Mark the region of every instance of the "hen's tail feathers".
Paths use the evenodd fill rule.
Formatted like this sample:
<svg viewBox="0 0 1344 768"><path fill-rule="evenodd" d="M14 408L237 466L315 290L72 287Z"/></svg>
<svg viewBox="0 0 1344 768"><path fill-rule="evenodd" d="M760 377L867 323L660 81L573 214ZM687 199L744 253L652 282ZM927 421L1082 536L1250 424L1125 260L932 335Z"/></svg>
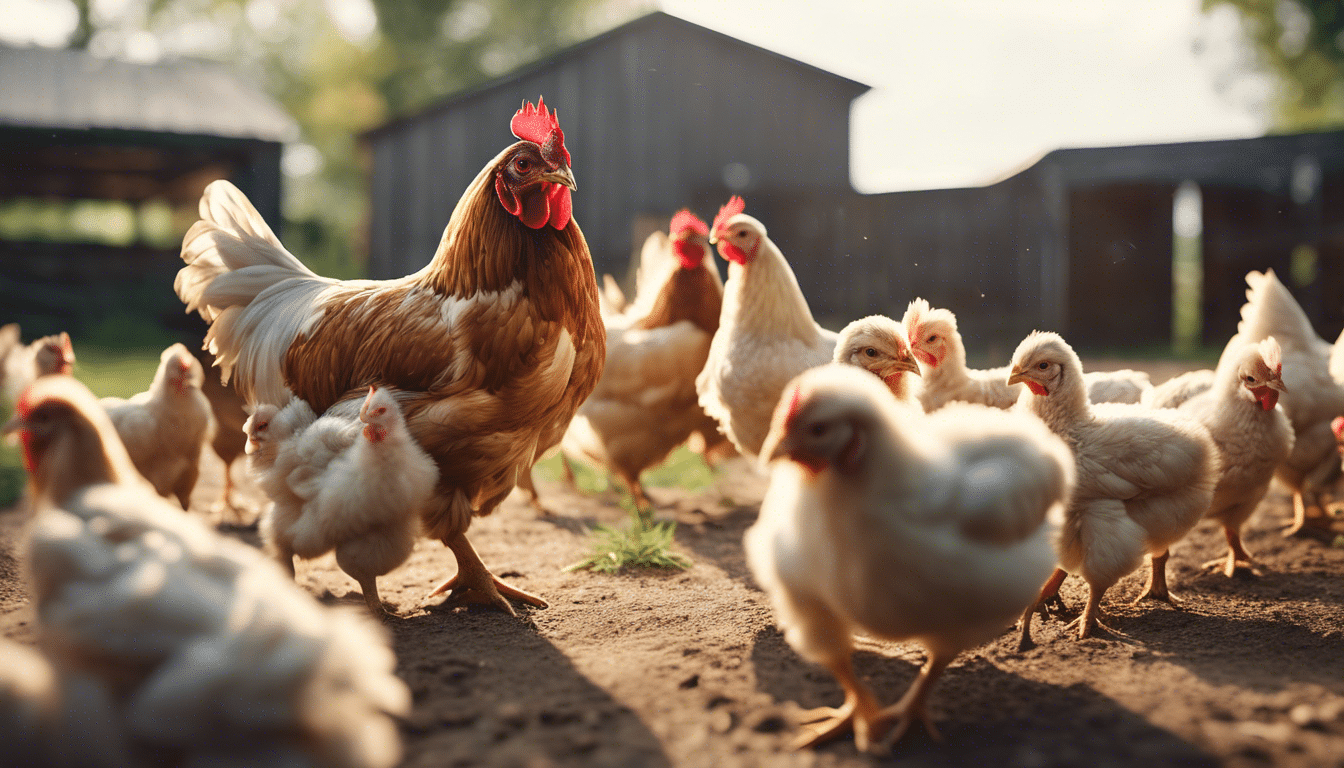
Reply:
<svg viewBox="0 0 1344 768"><path fill-rule="evenodd" d="M1256 342L1269 336L1275 336L1287 352L1289 348L1301 351L1311 351L1316 345L1317 335L1309 320L1299 304L1270 268L1263 273L1252 271L1247 274L1245 279L1248 286L1247 301L1241 308L1241 320L1238 325L1238 335L1245 341Z"/></svg>
<svg viewBox="0 0 1344 768"><path fill-rule="evenodd" d="M189 312L196 311L211 325L203 347L212 353L227 385L237 366L237 389L251 403L262 401L280 404L288 400L279 369L285 351L299 331L310 320L316 294L334 282L313 273L282 246L268 225L239 189L227 181L219 180L208 185L200 201L200 220L191 227L184 238L181 256L186 265L179 271L173 286Z"/></svg>

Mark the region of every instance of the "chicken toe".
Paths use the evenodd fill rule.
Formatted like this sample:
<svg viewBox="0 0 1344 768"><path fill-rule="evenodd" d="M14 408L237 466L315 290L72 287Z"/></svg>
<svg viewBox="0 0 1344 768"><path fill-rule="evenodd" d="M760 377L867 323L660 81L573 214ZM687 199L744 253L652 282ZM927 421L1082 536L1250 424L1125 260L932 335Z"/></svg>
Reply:
<svg viewBox="0 0 1344 768"><path fill-rule="evenodd" d="M1169 552L1165 551L1160 555L1150 556L1150 571L1148 581L1141 593L1130 603L1133 605L1145 600L1155 600L1165 602L1174 606L1179 606L1179 601L1172 597L1168 588L1165 569L1166 563L1169 558Z"/></svg>
<svg viewBox="0 0 1344 768"><path fill-rule="evenodd" d="M1245 550L1238 530L1234 528L1225 526L1224 530L1228 545L1228 552L1226 556L1214 559L1202 564L1202 569L1210 569L1221 570L1227 578L1233 578L1238 572L1255 576L1263 575L1255 566L1253 558Z"/></svg>
<svg viewBox="0 0 1344 768"><path fill-rule="evenodd" d="M516 612L506 598L512 598L542 608L550 607L548 603L541 598L502 582L489 571L464 535L460 535L445 542L457 558L458 572L427 595L425 600L449 591L445 605L453 607L468 604L492 605L516 617Z"/></svg>
<svg viewBox="0 0 1344 768"><path fill-rule="evenodd" d="M941 742L943 738L933 723L927 708L927 700L934 685L946 667L955 658L955 654L932 653L908 691L897 703L878 712L872 723L874 732L891 722L891 728L871 749L863 750L878 754L886 754L904 735L915 720L921 722L932 739Z"/></svg>
<svg viewBox="0 0 1344 768"><path fill-rule="evenodd" d="M878 710L876 701L870 690L855 676L850 659L846 657L842 660L827 666L845 691L845 699L839 708L825 707L813 709L803 713L800 719L801 731L791 746L795 749L810 748L839 737L853 729L858 750L864 751L868 748L869 735L868 723Z"/></svg>

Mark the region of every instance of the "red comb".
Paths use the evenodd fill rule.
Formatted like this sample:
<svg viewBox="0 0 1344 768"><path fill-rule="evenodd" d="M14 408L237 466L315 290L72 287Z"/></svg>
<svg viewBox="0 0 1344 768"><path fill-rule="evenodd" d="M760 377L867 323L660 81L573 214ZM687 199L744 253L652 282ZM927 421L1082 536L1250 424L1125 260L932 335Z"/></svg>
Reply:
<svg viewBox="0 0 1344 768"><path fill-rule="evenodd" d="M1340 417L1337 417L1332 421L1331 426L1333 432L1337 440L1344 439L1344 416Z"/></svg>
<svg viewBox="0 0 1344 768"><path fill-rule="evenodd" d="M674 235L687 230L700 235L708 235L708 228L704 221L687 209L681 209L672 217L669 230L670 234Z"/></svg>
<svg viewBox="0 0 1344 768"><path fill-rule="evenodd" d="M801 386L795 387L791 396L787 410L785 421L786 424L791 423L797 416L801 408Z"/></svg>
<svg viewBox="0 0 1344 768"><path fill-rule="evenodd" d="M570 164L570 155L564 144L564 135L558 123L558 111L553 110L548 112L544 103L544 98L539 98L537 106L525 101L511 121L510 129L517 138L543 146L543 155L549 160L554 159L546 155L554 153L556 147L562 153L565 166ZM551 147L545 146L554 137Z"/></svg>
<svg viewBox="0 0 1344 768"><path fill-rule="evenodd" d="M745 202L743 198L735 195L726 203L721 207L713 222L713 230L717 235L727 220L743 212L745 208Z"/></svg>

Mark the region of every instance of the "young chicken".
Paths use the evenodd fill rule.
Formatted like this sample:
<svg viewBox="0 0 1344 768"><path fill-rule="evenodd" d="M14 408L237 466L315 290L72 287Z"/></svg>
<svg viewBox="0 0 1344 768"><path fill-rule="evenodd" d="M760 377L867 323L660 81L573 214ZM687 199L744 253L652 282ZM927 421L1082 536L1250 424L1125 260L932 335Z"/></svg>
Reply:
<svg viewBox="0 0 1344 768"><path fill-rule="evenodd" d="M756 458L769 429L771 414L786 383L799 373L832 360L838 336L816 324L794 274L777 246L767 236L764 224L744 213L744 199L736 196L721 208L711 227L711 243L717 243L721 255L730 262L718 330L713 339L706 364L695 382L700 404L744 456Z"/></svg>
<svg viewBox="0 0 1344 768"><path fill-rule="evenodd" d="M395 658L377 627L353 612L325 608L297 587L255 549L219 535L165 501L140 477L96 398L70 376L40 378L21 396L15 417L4 429L19 431L37 514L28 555L42 648L57 668L88 676L108 687L129 744L154 764L283 766L312 765L390 767L400 759L397 728L389 716L406 714L410 692L393 674ZM80 733L96 731L99 724L81 724Z"/></svg>
<svg viewBox="0 0 1344 768"><path fill-rule="evenodd" d="M1275 406L1284 390L1280 347L1272 336L1257 344L1225 350L1233 356L1233 366L1220 363L1215 381L1209 390L1184 401L1179 408L1180 412L1197 420L1209 430L1219 450L1222 468L1211 505L1204 517L1216 520L1223 526L1229 548L1228 557L1206 563L1206 567L1220 564L1226 576L1232 577L1239 567L1253 572L1252 559L1243 546L1239 532L1267 492L1275 470L1291 453L1295 438L1291 424L1283 410Z"/></svg>
<svg viewBox="0 0 1344 768"><path fill-rule="evenodd" d="M69 335L65 332L40 338L27 345L21 343L19 326L15 322L0 327L0 380L7 404L15 402L22 391L39 376L54 374L71 374L76 359Z"/></svg>
<svg viewBox="0 0 1344 768"><path fill-rule="evenodd" d="M803 656L831 670L846 692L843 706L816 711L797 746L810 746L853 729L857 746L864 751L894 723L882 746L896 742L915 719L936 736L926 705L933 684L958 653L997 636L1031 600L1055 561L1050 538L1072 485L1073 463L1067 447L1037 420L1023 414L962 404L928 415L898 405L879 380L848 365L832 364L806 371L787 386L762 449L761 460L773 462L770 483L758 520L745 534L746 555L754 578L768 592L787 641ZM852 668L853 637L858 632L889 640L919 640L929 656L915 683L898 703L883 710Z"/></svg>
<svg viewBox="0 0 1344 768"><path fill-rule="evenodd" d="M1344 413L1344 385L1332 378L1330 370L1331 346L1317 335L1302 309L1271 269L1262 274L1254 271L1247 274L1247 302L1242 306L1238 332L1225 346L1220 366L1233 364L1230 352L1237 347L1257 344L1272 335L1281 347L1285 390L1279 401L1295 430L1295 442L1290 456L1279 465L1275 476L1293 493L1294 519L1284 535L1298 534L1308 522L1307 507L1320 507L1315 495L1340 475L1340 464L1335 455L1335 441L1330 428L1331 419ZM1312 496L1312 504L1307 504L1307 495Z"/></svg>
<svg viewBox="0 0 1344 768"><path fill-rule="evenodd" d="M175 496L184 510L189 508L191 493L197 481L202 450L212 437L215 428L210 403L201 390L204 372L200 364L180 342L164 350L154 377L148 389L128 399L106 397L100 401L110 418L138 471L165 497Z"/></svg>
<svg viewBox="0 0 1344 768"><path fill-rule="evenodd" d="M920 367L912 353L903 326L898 322L882 315L873 315L852 322L840 332L833 362L844 363L862 368L882 379L897 400L911 406L922 409L919 397L920 384L905 374L920 375Z"/></svg>
<svg viewBox="0 0 1344 768"><path fill-rule="evenodd" d="M641 472L658 463L706 422L706 416L697 399L695 379L708 357L711 340L719 325L722 286L708 242L708 226L691 212L683 209L671 218L669 238L657 233L646 242L639 272L638 293L626 313L606 319L607 349L603 376L589 398L580 406L561 442L561 450L568 459L585 461L610 470L626 484L638 506L651 505L640 480Z"/></svg>
<svg viewBox="0 0 1344 768"><path fill-rule="evenodd" d="M356 416L338 406L298 431L270 416L270 409L258 412L249 428L249 440L263 447L254 451L254 466L266 475L263 488L273 493L273 506L264 513L260 528L265 546L293 574L293 556L312 559L335 549L337 564L358 582L369 609L379 616L385 612L378 595L376 579L406 561L419 534L419 514L430 501L439 476L433 460L411 439L393 389L371 387ZM296 406L294 421L301 424L306 418L302 407ZM274 448L265 444L275 439Z"/></svg>
<svg viewBox="0 0 1344 768"><path fill-rule="evenodd" d="M1142 564L1144 551L1152 555L1149 582L1140 597L1170 601L1165 572L1168 548L1192 529L1208 508L1221 469L1217 449L1207 429L1194 420L1169 410L1152 410L1136 404L1091 404L1088 400L1079 359L1070 346L1055 333L1032 332L1019 346L1012 357L1010 383L1023 383L1027 389L1015 409L1037 415L1074 450L1077 482L1059 541L1059 566L1044 586L1036 603L1022 617L1021 647L1029 647L1031 614L1037 605L1054 596L1067 573L1081 574L1090 587L1087 606L1079 620L1078 638L1089 637L1099 620L1101 598L1109 587Z"/></svg>
<svg viewBox="0 0 1344 768"><path fill-rule="evenodd" d="M1008 409L1016 402L1022 389L1020 385L1007 383L1008 368L983 370L967 369L966 352L953 312L943 308L932 308L926 300L917 297L909 305L901 322L908 334L910 344L922 367L923 389L920 397L926 411L933 411L953 401L963 401ZM1114 402L1139 403L1143 391L1152 388L1147 374L1130 370L1086 373L1084 377L1090 402Z"/></svg>

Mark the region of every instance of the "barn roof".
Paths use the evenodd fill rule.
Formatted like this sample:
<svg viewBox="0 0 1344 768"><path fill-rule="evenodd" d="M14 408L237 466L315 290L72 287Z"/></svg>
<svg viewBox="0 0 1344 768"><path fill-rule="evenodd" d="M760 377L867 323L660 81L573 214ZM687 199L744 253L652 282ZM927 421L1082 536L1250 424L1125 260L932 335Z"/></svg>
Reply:
<svg viewBox="0 0 1344 768"><path fill-rule="evenodd" d="M654 11L583 41L482 84L456 93L416 113L390 121L363 134L369 138L450 109L455 105L485 92L494 90L530 76L538 72L554 68L594 47L614 44L622 38L645 35L655 35L669 26L677 26L712 38L717 42L773 59L783 64L832 82L836 88L851 92L850 99L856 98L869 90L870 86L823 69L699 25L661 11Z"/></svg>
<svg viewBox="0 0 1344 768"><path fill-rule="evenodd" d="M0 125L26 128L111 129L255 139L278 142L293 140L298 134L296 123L269 95L244 83L222 66L183 58L149 65L99 58L79 50L0 46Z"/></svg>

